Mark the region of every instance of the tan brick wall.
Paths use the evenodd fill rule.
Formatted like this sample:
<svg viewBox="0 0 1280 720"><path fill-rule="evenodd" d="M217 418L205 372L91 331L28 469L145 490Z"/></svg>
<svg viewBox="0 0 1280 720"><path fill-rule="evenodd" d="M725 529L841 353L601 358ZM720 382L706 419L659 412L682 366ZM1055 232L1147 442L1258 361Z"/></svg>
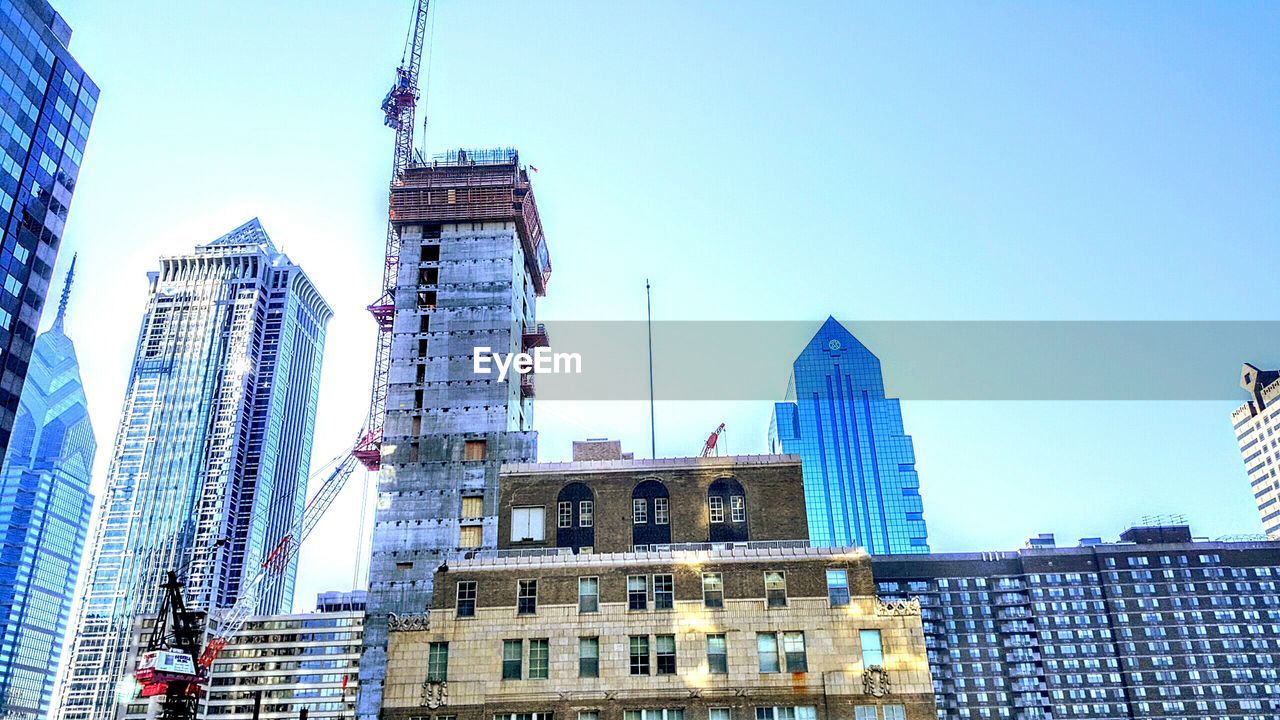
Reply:
<svg viewBox="0 0 1280 720"><path fill-rule="evenodd" d="M597 614L578 614L575 592L573 603L540 603L536 617L516 617L514 605L479 607L475 618L456 618L450 608L435 611L427 631L391 633L383 716L390 718L428 717L441 713L488 720L504 706L524 711L556 711L558 720L574 720L576 709L601 708L601 720L619 717L623 707L686 707L685 720L705 720L707 707L736 707L735 720L753 720L754 705L809 705L817 707L820 718L852 720L852 705L903 704L911 720L933 718L933 696L919 615L880 615L874 597L854 597L848 607L831 608L824 594L819 597L790 597L787 607L766 609L760 599L728 599L720 610L703 608L701 600L677 600L674 610L629 612L625 602L603 601ZM756 632L804 631L808 673L758 673ZM501 680L502 639L550 639L549 680ZM675 634L677 649L677 675L630 676L628 636ZM859 629L880 629L892 692L881 699L864 694ZM450 651L447 706L433 711L421 706L429 642L449 642ZM600 678L578 678L578 637L600 637ZM708 674L705 636L709 633L727 634L729 674ZM526 642L525 673L529 670Z"/></svg>

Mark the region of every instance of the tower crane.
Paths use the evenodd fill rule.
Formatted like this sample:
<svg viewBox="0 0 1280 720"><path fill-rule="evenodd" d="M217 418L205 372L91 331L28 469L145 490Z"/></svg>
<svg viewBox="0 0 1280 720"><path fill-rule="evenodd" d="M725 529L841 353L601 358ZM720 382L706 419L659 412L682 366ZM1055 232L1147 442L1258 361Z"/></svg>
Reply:
<svg viewBox="0 0 1280 720"><path fill-rule="evenodd" d="M701 452L700 457L709 457L714 453L719 439L725 430L725 423L720 423L718 427L712 432L705 442Z"/></svg>
<svg viewBox="0 0 1280 720"><path fill-rule="evenodd" d="M371 401L365 425L353 447L343 451L321 470L322 482L297 521L268 554L252 578L242 584L237 601L224 612L211 617L185 606L177 573L169 571L158 619L143 650L135 675L142 697L164 697L159 717L163 720L195 720L213 662L258 607L259 595L266 579L286 572L294 558L359 464L374 473L380 469L389 377L395 288L399 267L400 239L389 212L381 293L368 308L378 327ZM414 116L419 95L418 84L430 0L415 0L412 25L393 84L382 103L385 124L396 132L391 184L398 185L401 172L408 167L412 156ZM201 648L201 635L207 637Z"/></svg>

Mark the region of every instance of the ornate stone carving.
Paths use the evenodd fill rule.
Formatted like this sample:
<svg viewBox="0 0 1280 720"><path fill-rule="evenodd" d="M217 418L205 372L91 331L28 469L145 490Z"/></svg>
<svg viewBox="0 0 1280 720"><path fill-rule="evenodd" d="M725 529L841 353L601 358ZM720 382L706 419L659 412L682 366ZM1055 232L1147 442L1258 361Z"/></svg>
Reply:
<svg viewBox="0 0 1280 720"><path fill-rule="evenodd" d="M426 680L422 686L422 692L421 705L425 707L433 709L448 705L448 686L447 681L436 681Z"/></svg>
<svg viewBox="0 0 1280 720"><path fill-rule="evenodd" d="M898 616L921 615L921 606L918 598L914 598L903 600L885 600L877 597L877 604L876 609L877 615L886 616Z"/></svg>
<svg viewBox="0 0 1280 720"><path fill-rule="evenodd" d="M882 666L873 665L868 667L864 670L863 677L863 681L864 693L876 697L882 697L890 692L890 679L888 673Z"/></svg>
<svg viewBox="0 0 1280 720"><path fill-rule="evenodd" d="M424 631L430 629L430 617L429 613L412 614L401 615L396 613L389 613L387 621L387 627L389 632L405 631Z"/></svg>

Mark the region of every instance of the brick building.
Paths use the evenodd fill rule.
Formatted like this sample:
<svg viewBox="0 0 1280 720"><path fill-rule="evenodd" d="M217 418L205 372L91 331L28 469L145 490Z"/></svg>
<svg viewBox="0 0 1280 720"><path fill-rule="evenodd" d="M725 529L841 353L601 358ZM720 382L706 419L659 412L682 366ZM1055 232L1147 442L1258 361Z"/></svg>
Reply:
<svg viewBox="0 0 1280 720"><path fill-rule="evenodd" d="M1270 720L1280 715L1280 542L1195 542L1187 526L1174 526L1130 528L1114 543L1087 538L1077 547L1056 547L1052 535L1042 535L1017 552L876 556L871 563L881 598L913 598L920 602L940 720L1084 718L1210 718L1226 720Z"/></svg>
<svg viewBox="0 0 1280 720"><path fill-rule="evenodd" d="M936 714L917 603L883 602L875 596L869 556L857 549L809 547L797 456L743 457L504 465L499 508L499 549L474 551L437 569L430 613L391 616L382 718L397 720L923 720Z"/></svg>

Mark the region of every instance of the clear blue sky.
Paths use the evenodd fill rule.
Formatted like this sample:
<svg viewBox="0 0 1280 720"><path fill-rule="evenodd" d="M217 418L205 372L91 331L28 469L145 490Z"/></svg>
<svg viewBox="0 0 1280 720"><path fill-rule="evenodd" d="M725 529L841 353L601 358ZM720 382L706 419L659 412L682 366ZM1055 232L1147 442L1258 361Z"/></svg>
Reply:
<svg viewBox="0 0 1280 720"><path fill-rule="evenodd" d="M531 164L556 270L538 314L547 319L641 318L644 277L654 278L657 319L852 320L938 319L1271 319L1280 294L1271 270L1280 265L1280 5L1273 3L1056 3L651 2L640 4L438 0L430 66L430 148L514 143ZM363 310L378 283L391 140L377 108L399 60L410 0L350 3L226 0L216 3L56 1L74 31L72 50L103 89L58 271L78 249L82 264L68 329L78 344L101 450L97 481L105 474L145 294L144 274L161 254L183 252L257 214L279 245L308 270L338 313L329 330L316 462L340 450L364 418L373 328ZM906 426L915 439L931 541L937 550L1012 548L1035 532L1113 536L1140 514L1184 512L1202 535L1260 532L1225 403L905 403ZM763 452L769 408L760 402L659 407L659 455L690 454L722 419L731 452ZM643 452L648 442L645 407L583 403L537 409L543 459L562 459L574 437L610 435ZM307 606L312 591L350 584L358 495L352 490L304 557L298 605ZM1136 374L1159 357L1115 358Z"/></svg>

